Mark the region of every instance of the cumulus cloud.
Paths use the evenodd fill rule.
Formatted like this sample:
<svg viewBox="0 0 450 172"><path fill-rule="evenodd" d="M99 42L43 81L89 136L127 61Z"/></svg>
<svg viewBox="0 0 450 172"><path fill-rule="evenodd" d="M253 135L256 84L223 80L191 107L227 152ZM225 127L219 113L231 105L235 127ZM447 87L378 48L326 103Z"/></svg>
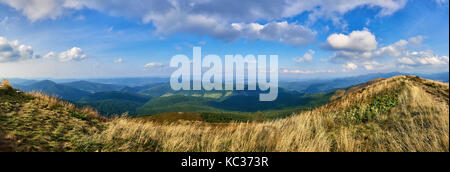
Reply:
<svg viewBox="0 0 450 172"><path fill-rule="evenodd" d="M380 64L373 59L385 57L388 58L393 58L398 63L402 65L418 66L421 65L440 65L445 64L446 56L439 57L431 51L412 51L413 48L421 45L424 40L423 36L412 37L406 40L400 40L390 45L377 48L378 43L377 43L375 35L366 29L359 31L354 31L348 35L340 34L334 34L329 36L325 45L335 52L331 59L334 62L344 62L351 61L362 66L367 70L381 69L383 64ZM350 67L347 63L345 67Z"/></svg>
<svg viewBox="0 0 450 172"><path fill-rule="evenodd" d="M138 2L125 0L108 1L100 0L0 0L0 2L6 4L19 11L33 21L50 18L55 19L69 12L84 9L90 9L100 11L113 16L124 16L132 18L140 18L143 23L152 23L155 27L157 33L170 34L177 32L186 32L209 35L227 41L233 41L242 38L257 39L280 42L293 45L302 45L312 41L315 33L306 27L295 23L289 23L282 21L286 18L297 16L307 12L312 22L318 18L326 18L335 21L341 20L342 16L348 12L360 7L379 9L379 16L391 15L405 6L407 0L317 0L313 1L307 0L268 0L250 1L228 0L172 0L168 1L164 0L139 0ZM270 23L262 25L256 22L265 20ZM242 29L235 29L238 27Z"/></svg>
<svg viewBox="0 0 450 172"><path fill-rule="evenodd" d="M0 2L7 4L13 8L21 12L31 20L34 21L41 19L49 18L54 19L62 15L65 10L76 9L80 9L75 5L77 1L71 0L0 0Z"/></svg>
<svg viewBox="0 0 450 172"><path fill-rule="evenodd" d="M380 70L388 68L388 66L380 63L376 61L366 61L368 62L363 62L362 65L364 68L365 69L369 71L378 70Z"/></svg>
<svg viewBox="0 0 450 172"><path fill-rule="evenodd" d="M63 62L70 61L79 61L87 58L87 57L86 53L85 55L82 49L78 47L74 47L71 49L61 53L59 56L59 60Z"/></svg>
<svg viewBox="0 0 450 172"><path fill-rule="evenodd" d="M314 54L315 56L315 51L311 50L307 50L309 51L302 56L304 57L295 58L294 61L298 63L309 62L311 62L313 59Z"/></svg>
<svg viewBox="0 0 450 172"><path fill-rule="evenodd" d="M370 32L369 30L365 29L361 31L354 31L349 34L350 35L340 34L334 34L330 35L327 39L327 45L331 48L335 50L348 51L355 51L364 52L373 50L377 48L378 43L377 43L375 35Z"/></svg>
<svg viewBox="0 0 450 172"><path fill-rule="evenodd" d="M42 57L44 58L42 59L55 59L59 56L54 52L50 52L48 53Z"/></svg>
<svg viewBox="0 0 450 172"><path fill-rule="evenodd" d="M395 43L381 48L374 52L374 56L381 56L386 55L395 57L399 57L400 56L408 51L407 46L409 43L409 42L405 40L401 40Z"/></svg>
<svg viewBox="0 0 450 172"><path fill-rule="evenodd" d="M358 67L355 63L349 62L344 65L343 66L344 70L356 70Z"/></svg>
<svg viewBox="0 0 450 172"><path fill-rule="evenodd" d="M42 57L41 56L34 54L33 48L31 46L25 45L20 44L18 40L12 41L8 41L5 37L0 37L0 63L5 62L14 62L27 60L34 59L38 59ZM58 54L54 52L50 52L45 55L41 58L47 60L51 59L55 59L62 62L73 61L79 61L87 58L88 56L84 53L82 49L77 47L73 47L73 48L66 51Z"/></svg>
<svg viewBox="0 0 450 172"><path fill-rule="evenodd" d="M439 56L432 52L432 51L429 50L427 51L413 52L405 54L405 57L400 58L396 61L400 64L408 65L413 66L435 65L447 65L449 64L449 60L448 56Z"/></svg>
<svg viewBox="0 0 450 172"><path fill-rule="evenodd" d="M31 46L25 45L20 44L18 40L13 41L9 41L9 40L3 37L0 37L0 63L3 62L12 62L26 60L30 59L35 58L34 54L33 49Z"/></svg>
<svg viewBox="0 0 450 172"><path fill-rule="evenodd" d="M422 36L418 36L410 38L409 37L408 41L413 44L422 44L424 40L424 37Z"/></svg>
<svg viewBox="0 0 450 172"><path fill-rule="evenodd" d="M403 64L411 65L415 65L416 63L414 60L408 57L405 57L397 59L398 63Z"/></svg>
<svg viewBox="0 0 450 172"><path fill-rule="evenodd" d="M85 55L82 49L78 47L74 47L70 49L59 54L58 54L54 52L50 52L42 57L45 59L55 59L62 62L75 61L80 61L85 59L89 56Z"/></svg>
<svg viewBox="0 0 450 172"><path fill-rule="evenodd" d="M335 52L331 59L332 62L339 63L344 63L343 67L343 71L346 72L357 69L360 66L369 71L380 70L388 70L398 68L405 68L412 69L417 67L447 65L449 64L447 56L438 56L430 50L420 51L414 51L415 48L420 47L424 40L424 36L417 36L404 40L400 40L392 44L377 48L378 44L374 35L366 29L362 31L354 31L348 35L340 34L334 34L328 37L326 46ZM377 62L382 59L388 60L386 63Z"/></svg>

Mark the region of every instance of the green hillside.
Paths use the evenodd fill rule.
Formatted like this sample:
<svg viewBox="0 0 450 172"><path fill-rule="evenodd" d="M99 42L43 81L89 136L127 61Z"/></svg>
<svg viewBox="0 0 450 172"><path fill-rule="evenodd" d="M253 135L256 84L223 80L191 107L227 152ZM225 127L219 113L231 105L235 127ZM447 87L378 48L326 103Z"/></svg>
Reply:
<svg viewBox="0 0 450 172"><path fill-rule="evenodd" d="M118 91L124 87L122 86L114 85L110 84L106 84L96 83L85 81L78 81L74 82L60 84L81 90L92 93L103 92Z"/></svg>
<svg viewBox="0 0 450 172"><path fill-rule="evenodd" d="M192 112L215 111L220 111L220 110L208 106L208 102L216 101L212 98L196 97L180 95L173 95L173 96L154 98L136 110L138 115L151 115L164 113L171 112Z"/></svg>
<svg viewBox="0 0 450 172"><path fill-rule="evenodd" d="M183 94L179 95L164 96L162 97L154 98L136 110L137 114L141 116L144 115L151 115L172 112L222 112L245 113L249 113L251 114L260 111L288 111L292 113L300 109L316 107L328 103L330 99L334 94L334 92L324 94L306 95L280 88L277 100L270 102L263 102L259 101L259 95L264 92L258 91L234 91L224 95L225 91L218 94L222 95L216 97L212 96L208 96L208 94L216 94L207 92L199 96L192 95L188 96Z"/></svg>
<svg viewBox="0 0 450 172"><path fill-rule="evenodd" d="M134 93L122 92L115 91L113 92L105 92L95 93L86 97L82 98L77 104L80 106L89 106L97 110L101 114L108 117L112 116L119 115L126 113L130 116L137 116L136 110L147 102L151 99L151 97L139 94Z"/></svg>

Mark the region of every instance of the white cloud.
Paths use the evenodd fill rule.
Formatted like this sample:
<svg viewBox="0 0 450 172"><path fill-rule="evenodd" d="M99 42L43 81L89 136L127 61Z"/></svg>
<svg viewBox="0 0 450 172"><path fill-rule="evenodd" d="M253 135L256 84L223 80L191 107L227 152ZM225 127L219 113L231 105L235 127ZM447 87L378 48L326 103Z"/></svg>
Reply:
<svg viewBox="0 0 450 172"><path fill-rule="evenodd" d="M317 0L313 1L307 0L268 0L250 1L228 0L157 0L136 1L122 0L111 1L99 0L0 0L0 3L4 3L21 12L32 21L44 19L56 19L73 11L84 9L93 9L114 16L125 16L131 18L140 18L143 23L151 23L155 26L157 33L170 34L177 32L187 32L204 35L209 35L227 41L233 41L242 38L276 41L292 45L301 45L310 43L316 34L308 28L298 24L285 22L284 19L307 13L311 21L321 18L330 19L338 23L344 14L350 11L361 7L379 9L379 16L391 15L405 6L407 0ZM269 23L263 25L256 23L260 21L268 21ZM236 24L245 30L236 30Z"/></svg>
<svg viewBox="0 0 450 172"><path fill-rule="evenodd" d="M82 49L77 47L73 47L72 49L66 51L59 54L59 60L63 62L70 61L79 61L87 58L87 57L86 53L85 55Z"/></svg>
<svg viewBox="0 0 450 172"><path fill-rule="evenodd" d="M158 68L164 66L162 63L154 62L150 62L152 63L147 63L144 67L147 69L154 68Z"/></svg>
<svg viewBox="0 0 450 172"><path fill-rule="evenodd" d="M369 51L367 52L363 52L345 51L336 51L334 55L331 60L334 61L345 60L343 61L351 60L358 61L371 60L372 56L373 58L373 53Z"/></svg>
<svg viewBox="0 0 450 172"><path fill-rule="evenodd" d="M281 71L282 73L291 74L311 74L328 73L336 73L336 71L334 70L328 69L330 70L304 70L296 69L292 70L286 69L282 69Z"/></svg>
<svg viewBox="0 0 450 172"><path fill-rule="evenodd" d="M167 35L182 31L185 32L195 33L201 35L210 35L225 41L230 42L243 38L254 40L262 40L279 42L292 45L302 45L307 44L313 41L316 34L317 33L304 26L286 22L287 21L279 22L271 22L264 25L256 23L227 23L227 22L203 15L191 15L180 13L176 11L172 11L162 16L151 16L151 21L157 28L156 32Z"/></svg>
<svg viewBox="0 0 450 172"><path fill-rule="evenodd" d="M409 43L409 42L405 40L401 40L391 45L386 46L381 48L374 52L374 55L377 56L390 55L388 56L398 57L405 53L407 50L407 46Z"/></svg>
<svg viewBox="0 0 450 172"><path fill-rule="evenodd" d="M302 45L307 44L313 41L317 33L304 26L286 22L287 21L282 22L271 22L263 25L256 23L244 24L246 23L234 23L231 25L234 30L239 31L240 37L251 39L257 39L271 41L275 41L292 45Z"/></svg>
<svg viewBox="0 0 450 172"><path fill-rule="evenodd" d="M358 67L355 63L349 62L344 65L343 66L344 69L347 70L356 70Z"/></svg>
<svg viewBox="0 0 450 172"><path fill-rule="evenodd" d="M331 18L336 17L359 7L380 8L379 16L383 16L390 15L403 8L408 0L317 0L313 1L307 0L280 0L276 1L270 0L249 1L227 0L217 0L213 1L207 0L147 0L138 2L125 0L108 1L102 0L0 0L2 2L20 11L29 18L34 20L46 18L55 18L62 15L64 10L78 10L83 8L87 8L105 12L112 15L119 15L131 17L140 17L144 21L151 22L151 16L163 14L173 9L190 14L202 14L216 18L222 18L225 20L234 20L243 19L247 21L251 20L253 21L261 19L271 20L296 16L305 12L311 12L310 18L326 17Z"/></svg>
<svg viewBox="0 0 450 172"><path fill-rule="evenodd" d="M313 59L314 54L315 56L315 51L311 50L308 51L308 52L303 55L303 57L297 58L294 59L295 62L300 63L307 62L311 62Z"/></svg>
<svg viewBox="0 0 450 172"><path fill-rule="evenodd" d="M346 51L354 51L363 52L370 51L376 49L378 44L375 37L371 32L366 29L365 29L361 31L354 31L349 34L350 35L340 34L334 34L330 35L327 39L327 45L331 48L335 50Z"/></svg>
<svg viewBox="0 0 450 172"><path fill-rule="evenodd" d="M57 58L59 56L54 52L50 52L43 56L44 59L49 59L49 60Z"/></svg>
<svg viewBox="0 0 450 172"><path fill-rule="evenodd" d="M412 51L413 48L421 45L424 40L423 36L412 37L406 40L400 40L392 44L377 49L375 36L366 30L364 31L354 31L349 35L335 34L330 36L327 41L327 45L337 52L331 57L331 61L336 62L346 62L350 60L353 62L362 66L367 70L379 70L393 68L392 64L381 64L375 61L374 58L389 58L394 60L394 65L397 63L402 66L416 67L426 65L441 65L448 64L448 60L446 60L446 56L440 56L436 55L431 51ZM344 64L344 66L347 70L354 65ZM357 33L356 36L352 33Z"/></svg>
<svg viewBox="0 0 450 172"><path fill-rule="evenodd" d="M415 65L416 63L414 60L408 57L405 57L397 59L398 63L410 65Z"/></svg>
<svg viewBox="0 0 450 172"><path fill-rule="evenodd" d="M398 59L398 63L406 65L416 66L431 65L447 65L449 64L449 60L447 56L439 56L433 53L432 51L428 50L429 51L412 52L405 55L405 57Z"/></svg>
<svg viewBox="0 0 450 172"><path fill-rule="evenodd" d="M61 62L76 61L80 61L85 59L89 57L85 54L84 53L82 49L78 47L74 47L72 48L59 54L58 54L54 52L50 52L43 56L44 59L50 59L48 60L55 59Z"/></svg>
<svg viewBox="0 0 450 172"><path fill-rule="evenodd" d="M375 61L367 61L369 62L364 62L363 65L365 69L370 71L375 70L379 70L380 66L381 68L382 66L383 65Z"/></svg>
<svg viewBox="0 0 450 172"><path fill-rule="evenodd" d="M34 53L32 46L24 45L20 44L18 40L12 41L8 41L5 37L0 37L0 63L5 62L14 62L41 58L41 56ZM73 48L59 54L54 52L50 52L43 56L42 55L42 59L48 60L55 59L62 62L71 61L79 61L87 58L87 55L83 53L82 49L77 47L73 47Z"/></svg>
<svg viewBox="0 0 450 172"><path fill-rule="evenodd" d="M64 11L70 9L80 9L73 5L77 1L71 0L0 0L0 3L4 3L19 11L20 11L32 21L36 21L36 20L48 18L55 19L60 16L63 15Z"/></svg>
<svg viewBox="0 0 450 172"><path fill-rule="evenodd" d="M122 58L118 58L114 60L114 63L122 63L123 61L123 59Z"/></svg>
<svg viewBox="0 0 450 172"><path fill-rule="evenodd" d="M412 37L408 39L409 43L416 44L422 44L424 39L424 37L422 36L415 36L417 37Z"/></svg>
<svg viewBox="0 0 450 172"><path fill-rule="evenodd" d="M34 54L33 49L31 46L25 45L20 44L18 40L13 41L9 41L5 38L4 37L0 37L0 63L3 62L12 62L26 60L34 58Z"/></svg>

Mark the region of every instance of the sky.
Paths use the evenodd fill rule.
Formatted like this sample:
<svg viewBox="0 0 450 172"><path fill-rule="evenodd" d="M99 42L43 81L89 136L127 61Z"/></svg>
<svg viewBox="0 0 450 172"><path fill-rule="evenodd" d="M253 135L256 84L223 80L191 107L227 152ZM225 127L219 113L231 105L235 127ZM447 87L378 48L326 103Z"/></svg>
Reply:
<svg viewBox="0 0 450 172"><path fill-rule="evenodd" d="M17 78L100 78L123 77L169 77L174 68L168 67L172 57L179 54L184 54L192 58L192 48L196 46L201 47L203 55L216 54L220 56L240 54L244 55L279 55L279 76L289 78L319 78L351 76L373 73L402 72L409 73L436 73L449 71L449 4L447 0L263 0L54 0L0 0L0 77Z"/></svg>

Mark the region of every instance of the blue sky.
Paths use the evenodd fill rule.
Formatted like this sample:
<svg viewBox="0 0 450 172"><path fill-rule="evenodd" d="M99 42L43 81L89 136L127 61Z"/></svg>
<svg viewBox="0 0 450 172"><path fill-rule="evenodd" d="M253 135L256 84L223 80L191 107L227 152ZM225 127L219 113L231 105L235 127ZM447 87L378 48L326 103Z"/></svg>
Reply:
<svg viewBox="0 0 450 172"><path fill-rule="evenodd" d="M320 0L316 1L300 0L261 1L247 0L184 0L115 1L87 0L0 0L0 77L45 78L88 78L111 77L168 76L174 69L167 67L171 57L178 54L192 55L192 46L201 46L204 54L217 54L223 56L229 54L274 54L279 55L280 73L281 77L296 78L339 77L381 72L435 73L449 71L449 6L447 0Z"/></svg>

